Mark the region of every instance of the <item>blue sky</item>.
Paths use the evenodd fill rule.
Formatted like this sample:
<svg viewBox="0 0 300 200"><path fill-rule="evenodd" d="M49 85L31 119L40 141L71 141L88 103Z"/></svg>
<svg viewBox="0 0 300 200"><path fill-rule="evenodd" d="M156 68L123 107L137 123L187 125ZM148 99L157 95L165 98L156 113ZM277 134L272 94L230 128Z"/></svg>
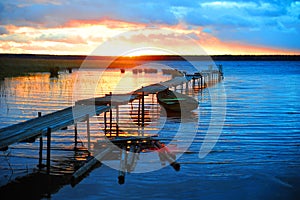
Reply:
<svg viewBox="0 0 300 200"><path fill-rule="evenodd" d="M61 53L80 54L89 52L100 42L108 39L109 35L113 35L129 29L151 27L166 28L170 30L178 31L191 36L211 52L217 54L239 54L239 48L242 55L247 53L246 49L251 48L250 55L256 52L274 53L278 52L296 54L300 53L300 1L290 0L256 0L244 1L240 0L224 1L216 1L212 0L194 1L166 0L162 1L152 0L111 0L107 1L87 0L14 0L1 0L0 5L0 52L33 53ZM88 35L93 27L104 33L96 36ZM75 48L83 48L83 52L71 51ZM215 44L215 51L212 49Z"/></svg>

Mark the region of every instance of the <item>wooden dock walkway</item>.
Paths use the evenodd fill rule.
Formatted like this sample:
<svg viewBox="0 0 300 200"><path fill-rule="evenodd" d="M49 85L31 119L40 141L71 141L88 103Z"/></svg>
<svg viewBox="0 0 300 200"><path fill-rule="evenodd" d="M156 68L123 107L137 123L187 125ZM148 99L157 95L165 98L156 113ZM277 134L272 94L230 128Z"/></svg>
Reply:
<svg viewBox="0 0 300 200"><path fill-rule="evenodd" d="M159 92L172 87L176 87L180 85L186 84L192 80L194 85L196 80L198 80L198 84L202 89L204 86L204 80L205 76L210 76L208 72L206 72L202 75L201 73L196 73L193 75L189 75L177 77L167 81L149 85L141 88L132 92L125 94L111 94L101 97L86 99L75 102L75 106L66 108L58 111L23 122L0 129L0 150L6 149L9 145L32 138L40 136L46 135L48 128L51 128L51 131L56 131L70 125L74 124L75 121L85 121L87 116L92 116L96 114L98 115L110 109L110 106L125 104L134 100L140 98L145 95L145 96ZM95 105L95 107L88 109L88 107L84 107L80 108L80 105ZM80 110L76 110L76 113L81 113L78 115L73 115L73 109L82 109ZM212 71L211 74L217 73L219 72Z"/></svg>
<svg viewBox="0 0 300 200"><path fill-rule="evenodd" d="M77 106L75 111L81 115L73 116L73 111L74 107L70 107L42 116L17 124L0 129L0 149L5 148L15 143L23 141L28 139L37 137L42 136L47 134L47 129L51 127L51 131L56 131L68 126L74 124L74 122L85 121L88 116L92 116L96 113L99 114L109 109L109 106L96 106L93 108L86 106L81 108Z"/></svg>
<svg viewBox="0 0 300 200"><path fill-rule="evenodd" d="M0 129L0 151L5 151L12 144L24 141L26 142L30 141L34 142L36 138L40 138L39 157L39 162L38 167L40 168L47 167L47 174L50 174L51 142L51 132L53 132L64 128L75 123L75 145L77 142L77 122L87 122L88 150L90 150L90 145L89 118L104 113L105 135L114 141L114 138L119 136L119 127L118 123L119 109L119 105L127 104L137 99L139 100L138 121L139 126L144 127L145 121L145 105L144 98L150 94L155 94L161 91L172 88L176 89L177 86L181 86L183 92L184 84L187 91L190 82L192 82L192 87L196 87L196 81L199 89L206 88L206 83L212 80L216 81L220 79L221 72L209 71L211 72L197 73L191 75L177 76L167 81L149 85L125 94L108 94L103 97L91 98L77 101L74 106L69 107L43 116L39 113L38 117L30 120L26 121ZM42 164L43 158L43 136L47 136L47 152L46 165ZM116 123L115 132L113 131L112 114L112 109L116 109ZM109 111L109 123L106 122L106 115ZM106 128L107 124L110 127L108 133ZM176 162L170 158L171 164Z"/></svg>
<svg viewBox="0 0 300 200"><path fill-rule="evenodd" d="M197 75L193 76L192 75L188 76L176 77L172 79L167 81L149 85L136 90L128 93L122 94L107 94L106 96L87 99L77 101L76 104L77 105L118 105L127 104L128 102L132 102L133 100L141 98L141 96L145 95L146 96L150 94L155 94L159 92L163 91L169 88L174 87L185 84L195 79L199 79L201 78Z"/></svg>

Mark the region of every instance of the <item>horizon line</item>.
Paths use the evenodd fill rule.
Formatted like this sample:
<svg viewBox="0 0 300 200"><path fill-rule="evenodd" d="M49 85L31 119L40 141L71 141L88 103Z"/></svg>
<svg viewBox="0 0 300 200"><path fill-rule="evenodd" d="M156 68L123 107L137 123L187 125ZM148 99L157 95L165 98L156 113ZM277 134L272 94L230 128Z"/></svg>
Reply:
<svg viewBox="0 0 300 200"><path fill-rule="evenodd" d="M42 56L70 56L87 57L91 56L92 57L142 57L161 56L167 56L165 57L172 56L177 56L181 57L190 56L196 57L197 56L238 56L259 56L257 57L264 56L300 56L300 54L294 53L296 54L214 54L208 55L210 54L204 55L205 54L199 55L191 55L179 55L173 54L175 55L169 54L153 54L137 55L127 56L129 55L122 56L124 55L97 55L79 54L53 54L35 53L0 53L0 55L23 55Z"/></svg>

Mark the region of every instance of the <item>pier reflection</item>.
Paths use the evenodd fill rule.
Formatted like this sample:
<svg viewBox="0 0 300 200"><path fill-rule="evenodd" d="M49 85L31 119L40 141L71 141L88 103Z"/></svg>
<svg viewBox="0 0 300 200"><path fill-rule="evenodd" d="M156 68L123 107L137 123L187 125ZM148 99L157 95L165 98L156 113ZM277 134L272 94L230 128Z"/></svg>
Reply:
<svg viewBox="0 0 300 200"><path fill-rule="evenodd" d="M51 160L50 158L49 139L47 139L47 169L40 165L37 172L36 172L24 177L25 182L32 183L31 186L37 184L37 180L50 184L54 188L38 190L39 195L49 194L63 185L70 183L74 185L79 182L82 178L94 168L98 166L102 163L114 161L118 170L118 182L121 184L125 183L125 173L135 173L140 156L148 154L155 155L155 162L161 166L165 166L167 162L178 172L181 166L176 161L176 153L169 149L168 145L176 133L179 129L181 123L198 123L198 117L190 113L173 114L163 109L157 101L156 92L146 91L144 87L130 94L133 98L127 104L109 103L102 104L111 108L98 116L93 116L87 115L83 121L76 121L74 127L73 125L53 133L51 141ZM172 78L157 72L150 73L145 73L141 79L134 78L135 75L130 72L118 73L114 70L103 73L104 78L100 79L91 71L87 70L84 77L79 84L82 88L76 91L78 100L86 99L77 103L88 102L90 96L104 96L111 99L114 97L114 92L118 92L123 93L140 87L141 85L150 84L156 89L163 86L153 83ZM15 90L15 96L23 96L28 100L31 96L31 92L35 91L33 96L37 102L40 97L38 93L47 94L45 101L50 104L47 100L51 99L53 95L58 95L58 102L52 103L58 106L67 99L73 97L72 95L74 80L74 73L60 76L54 80L49 79L49 75L43 74L36 75L37 84L33 80L33 87L27 83L24 85L20 84ZM184 77L176 80L174 86L172 82L164 81L168 84L167 88L174 87L173 90L187 94L191 93L189 88L195 86L195 81L191 83L187 83ZM10 188L17 188L16 191L23 191L22 184L11 182ZM35 84L40 85L39 78L45 82L44 87L33 88ZM165 127L166 121L170 118L175 119L172 123L168 123L167 126L171 124L172 128ZM95 83L96 85L96 91L91 95L90 91ZM43 152L43 147L33 146ZM39 160L44 158L40 155ZM192 124L190 133L194 126ZM123 84L124 79L127 85ZM17 86L17 82L12 84ZM51 89L51 84L55 85ZM198 79L198 84L203 85L201 84ZM176 146L172 146L176 150ZM73 151L74 155L70 155ZM128 73L131 73L127 78Z"/></svg>

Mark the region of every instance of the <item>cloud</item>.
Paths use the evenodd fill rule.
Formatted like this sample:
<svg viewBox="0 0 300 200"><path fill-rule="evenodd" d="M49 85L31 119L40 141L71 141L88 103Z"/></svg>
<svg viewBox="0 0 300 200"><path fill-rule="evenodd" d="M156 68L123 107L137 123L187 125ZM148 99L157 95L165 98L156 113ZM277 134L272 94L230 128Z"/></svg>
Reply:
<svg viewBox="0 0 300 200"><path fill-rule="evenodd" d="M104 41L109 37L121 31L130 30L134 28L157 27L167 27L171 29L176 29L180 26L185 28L191 38L201 41L206 40L214 41L218 40L230 43L238 42L242 44L246 44L272 46L276 48L293 48L299 50L300 46L299 36L300 30L299 22L300 20L300 1L288 0L283 1L273 0L252 0L248 1L240 0L196 0L192 1L172 0L156 1L158 0L129 0L125 1L117 0L104 1L84 0L17 0L13 1L9 0L2 0L0 3L0 41L13 41L17 43L24 43L32 41L72 44L70 43L79 44L92 43L98 41ZM27 30L22 33L16 33L11 28L12 24L17 29L23 27L27 27L32 28L31 32ZM97 31L103 33L103 35L97 35ZM77 30L84 30L86 31L76 33ZM95 29L90 28L94 25ZM200 33L205 35L198 36Z"/></svg>
<svg viewBox="0 0 300 200"><path fill-rule="evenodd" d="M0 10L2 7L1 18L2 24L12 24L20 26L34 26L53 27L65 24L66 23L71 20L100 20L107 19L141 23L166 24L173 25L177 23L177 20L174 14L168 9L164 9L169 7L168 3L152 1L144 1L130 0L125 2L117 0L113 1L94 1L90 0L84 1L74 0L72 1L65 1L64 4L53 3L51 4L41 3L36 4L30 3L25 4L17 1L12 2L8 1L4 1L5 3L0 3ZM155 14L158 12L159 10L159 14Z"/></svg>
<svg viewBox="0 0 300 200"><path fill-rule="evenodd" d="M300 49L300 43L299 37L300 29L299 22L300 5L300 1L246 1L248 2L234 0L236 1L208 1L199 3L198 7L190 8L189 11L182 15L182 21L197 26L201 26L205 28L209 28L211 34L220 39L226 41L238 41L251 44L260 45L272 46L280 48L289 48Z"/></svg>
<svg viewBox="0 0 300 200"><path fill-rule="evenodd" d="M191 1L169 0L157 2L156 0L138 1L140 0L128 0L125 2L120 0L102 1L87 0L83 1L79 0L60 1L56 0L47 1L45 0L21 1L20 0L12 1L5 0L0 3L1 24L12 24L20 26L25 26L54 27L63 25L73 20L91 21L108 20L126 21L132 23L156 24L175 25L181 22L198 26L209 25L215 25L252 26L267 23L272 18L293 15L297 18L299 17L299 2L290 0L284 1L268 1L254 0L245 2L240 0L226 1Z"/></svg>
<svg viewBox="0 0 300 200"><path fill-rule="evenodd" d="M229 1L214 1L208 2L200 3L198 7L195 7L189 11L186 15L183 20L189 23L197 25L223 25L236 27L239 26L249 26L249 27L264 23L264 21L269 19L270 17L279 16L286 14L286 6L281 7L281 5L275 4L251 1L247 2Z"/></svg>
<svg viewBox="0 0 300 200"><path fill-rule="evenodd" d="M0 41L4 42L25 43L30 43L38 41L41 42L51 42L62 43L77 44L81 44L81 43L85 44L88 42L82 37L86 36L86 35L79 32L73 31L77 29L68 28L70 29L42 29L30 28L20 27L22 28L14 27L9 27L11 28L10 32L12 33L8 34L0 34Z"/></svg>
<svg viewBox="0 0 300 200"><path fill-rule="evenodd" d="M75 44L86 43L84 44L88 43L82 37L78 35L64 34L60 34L46 33L48 34L43 34L34 39L37 41L44 41L61 42Z"/></svg>
<svg viewBox="0 0 300 200"><path fill-rule="evenodd" d="M103 43L95 54L100 55L121 55L131 50L143 50L152 47L162 49L166 52L174 52L181 55L216 54L224 54L224 52L235 54L266 54L266 52L272 54L289 54L300 53L300 51L294 51L291 49L277 48L267 47L265 46L233 41L223 41L212 35L201 30L197 31L191 31L180 34L166 30L147 30L146 32L142 31L129 32L113 38L109 39L104 43Z"/></svg>
<svg viewBox="0 0 300 200"><path fill-rule="evenodd" d="M8 34L9 32L5 27L1 27L0 25L0 35Z"/></svg>
<svg viewBox="0 0 300 200"><path fill-rule="evenodd" d="M19 26L52 27L63 26L71 21L98 21L109 20L122 21L132 23L141 23L149 25L163 24L164 25L175 25L183 22L191 25L202 26L213 26L242 27L256 28L271 25L279 25L270 22L277 20L281 20L283 24L292 20L290 18L299 19L299 2L290 0L284 1L268 1L254 0L245 2L240 0L226 1L189 1L169 0L158 2L154 0L141 1L137 0L128 0L125 2L120 0L102 1L85 0L85 1L78 0L62 1L54 0L48 1L44 0L22 1L18 0L14 1L10 1L4 0L0 5L0 20L3 25L12 24Z"/></svg>
<svg viewBox="0 0 300 200"><path fill-rule="evenodd" d="M0 41L12 41L18 43L26 43L30 42L32 38L24 35L16 34L9 34L11 35L0 36Z"/></svg>

